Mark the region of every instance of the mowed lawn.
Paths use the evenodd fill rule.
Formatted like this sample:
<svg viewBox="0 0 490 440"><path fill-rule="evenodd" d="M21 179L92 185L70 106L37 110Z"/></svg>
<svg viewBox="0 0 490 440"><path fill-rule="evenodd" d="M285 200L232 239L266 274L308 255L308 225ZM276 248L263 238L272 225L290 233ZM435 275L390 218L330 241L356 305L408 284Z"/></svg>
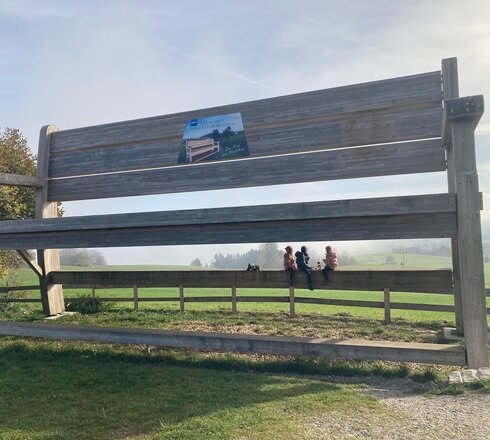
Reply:
<svg viewBox="0 0 490 440"><path fill-rule="evenodd" d="M245 331L252 326L252 331L270 334L300 334L316 336L369 336L407 340L418 339L420 333L413 328L421 328L422 339L426 341L426 330L454 324L454 313L404 310L392 310L393 325L402 324L408 329L405 333L389 332L389 326L380 327L380 322L384 317L384 309L310 304L296 304L297 319L291 320L286 316L289 311L289 303L238 303L239 314L234 317L228 313L231 309L231 289L185 288L185 296L211 296L222 295L230 297L230 303L185 303L185 315L179 314L179 302L140 302L138 314L132 312L133 293L131 288L97 289L96 294L99 298L126 297L128 302L107 304L104 314L66 318L68 322L101 325L141 326L159 328L200 329L217 331L224 326L224 331ZM403 260L402 254L373 254L359 257L357 266L344 266L344 270L392 270L415 269L450 269L451 260L445 257L405 254L405 266L400 265ZM306 290L296 289L297 296L375 301L383 301L383 292ZM391 302L451 305L455 304L452 295L411 293L391 293ZM188 266L107 266L89 269L96 270L171 270L196 269ZM140 288L139 298L164 297L179 297L178 288ZM237 295L265 296L288 296L287 289L237 289ZM36 284L37 280L30 269L18 269L15 275L18 284ZM40 304L25 308L26 314L15 314L15 319L36 319L40 314ZM92 295L90 289L65 289L65 298L73 298ZM487 283L490 283L490 264L486 263L485 270ZM388 255L393 255L396 264L385 264ZM84 270L84 268L67 267L66 270ZM34 297L39 293L31 292L27 296ZM490 298L487 298L487 307L490 307ZM365 329L372 326L372 332Z"/></svg>
<svg viewBox="0 0 490 440"><path fill-rule="evenodd" d="M115 439L137 440L162 439L206 439L255 440L339 438L374 437L382 432L396 439L400 425L408 415L394 410L359 391L368 376L399 377L443 383L450 368L377 362L328 360L314 357L302 358L157 349L153 347L50 341L0 337L0 440ZM106 303L100 313L63 317L50 325L70 323L97 325L333 337L355 337L392 340L442 342L441 328L454 322L453 314L445 313L392 310L393 324L383 325L383 309L297 304L297 317L290 319L288 303L238 303L238 315L231 314L231 303L186 303L186 312L180 313L178 302L141 303L138 311L132 309L132 289L97 290L97 297L128 296L128 303ZM0 319L43 321L40 304L9 304L0 308ZM382 300L382 292L298 291L297 296L307 296L372 300ZM452 304L451 295L393 293L391 301ZM288 295L283 289L240 289L237 295ZM185 289L188 296L230 295L229 289ZM178 289L140 289L140 296L178 296ZM35 284L37 280L28 269L19 269L16 274L18 284ZM372 269L395 269L384 264L385 254L368 261ZM65 290L66 298L89 294L89 290ZM125 269L159 270L163 267L133 266ZM447 267L448 258L435 263L436 268ZM342 376L351 378L352 384L343 383ZM417 262L427 268L429 263L418 258ZM26 296L35 297L38 292L28 292ZM111 266L99 269L123 269Z"/></svg>
<svg viewBox="0 0 490 440"><path fill-rule="evenodd" d="M294 439L347 438L355 431L376 432L382 425L385 432L396 432L398 422L407 416L393 411L374 399L356 391L362 386L362 378L350 385L335 383L318 377L253 372L253 366L264 364L260 359L253 362L231 356L214 359L163 351L149 352L145 349L92 344L0 339L0 439L5 440L173 439L241 440L248 439L275 440ZM328 365L316 364L316 371L329 373ZM402 376L404 369L392 367L391 373ZM287 361L277 363L279 369L288 370ZM308 365L290 360L291 368ZM232 366L245 365L247 369L237 369ZM268 361L269 368L274 366L274 361Z"/></svg>

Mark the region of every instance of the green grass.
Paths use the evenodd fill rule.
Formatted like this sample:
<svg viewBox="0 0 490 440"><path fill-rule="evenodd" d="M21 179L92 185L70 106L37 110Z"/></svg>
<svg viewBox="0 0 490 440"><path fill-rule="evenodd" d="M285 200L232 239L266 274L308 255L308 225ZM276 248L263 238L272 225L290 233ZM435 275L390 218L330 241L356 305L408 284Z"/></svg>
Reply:
<svg viewBox="0 0 490 440"><path fill-rule="evenodd" d="M5 440L58 439L183 439L312 439L321 437L316 422L322 419L327 426L329 418L343 415L343 420L347 425L360 423L369 429L371 419L383 417L390 426L396 427L399 416L389 412L388 408L371 398L356 392L353 385L338 384L317 379L239 371L219 367L218 363L205 365L205 358L193 360L189 355L166 352L149 353L144 349L76 343L33 342L0 339L0 438Z"/></svg>
<svg viewBox="0 0 490 440"><path fill-rule="evenodd" d="M447 395L457 395L468 394L473 392L486 393L490 393L490 380L485 380L483 381L478 381L469 383L455 384L450 384L442 382L430 388L423 393L428 396Z"/></svg>
<svg viewBox="0 0 490 440"><path fill-rule="evenodd" d="M374 437L380 425L395 438L400 434L397 430L404 415L357 391L371 375L433 383L428 392L436 395L487 391L490 385L449 386L445 383L449 368L380 362L330 360L313 357L285 357L159 349L151 347L106 345L78 342L57 342L0 337L0 440L113 439L139 440L160 439L286 439L352 438L352 432L361 431L368 436ZM100 313L72 315L49 323L56 326L71 323L90 325L254 333L277 335L291 335L435 342L442 342L441 327L454 324L453 314L392 310L393 324L382 325L383 309L297 304L297 318L288 318L288 304L238 303L238 315L232 315L228 303L187 303L185 313L180 313L178 303L140 303L140 310L134 311L130 303L104 304ZM0 318L21 321L42 321L40 304L10 304L0 309ZM382 301L382 292L298 291L297 295ZM408 294L394 293L391 301L452 304L451 295ZM186 289L186 296L231 295L228 289ZM240 289L237 295L288 295L283 289ZM140 296L178 296L178 289L140 289ZM361 268L388 269L385 255L372 256ZM19 269L16 274L18 284L34 284L38 281L28 269ZM97 290L97 296L127 296L131 302L132 289ZM447 259L426 261L418 258L417 263L426 268L446 267ZM126 266L128 270L159 270L161 266ZM88 294L87 290L65 290L66 297ZM108 266L99 270L122 269Z"/></svg>
<svg viewBox="0 0 490 440"><path fill-rule="evenodd" d="M81 315L64 319L60 322L66 322L91 325L134 326L153 328L257 333L275 335L294 335L332 337L358 337L370 339L434 342L444 342L440 333L443 326L455 326L453 313L400 310L392 310L393 324L386 326L382 324L384 309L306 304L296 304L297 318L291 319L287 316L289 309L288 303L238 303L238 316L230 315L231 303L186 303L186 314L180 315L178 302L150 303L140 303L138 313L132 312L132 288L120 289L100 289L96 291L97 297L128 297L128 303L104 303L106 312L92 315ZM383 301L383 292L341 291L328 291L318 290L314 292L297 289L296 296L376 301ZM391 293L392 302L453 305L452 295L408 293ZM42 320L40 304L29 306L9 306L3 314L3 318L19 320ZM404 257L408 267L443 268L450 264L449 258L408 254ZM139 297L173 296L178 297L178 288L140 288ZM391 265L384 264L388 253L363 256L363 268L381 269ZM288 296L286 289L238 289L237 295L255 295ZM186 296L231 295L230 289L186 288ZM182 269L178 266L109 266L96 268L102 270L126 269L131 270ZM30 269L18 269L15 273L19 284L33 284L37 281ZM88 289L65 289L65 298L91 295ZM397 261L402 258L401 254L392 254ZM490 297L486 305L490 308ZM487 272L490 265L485 264Z"/></svg>

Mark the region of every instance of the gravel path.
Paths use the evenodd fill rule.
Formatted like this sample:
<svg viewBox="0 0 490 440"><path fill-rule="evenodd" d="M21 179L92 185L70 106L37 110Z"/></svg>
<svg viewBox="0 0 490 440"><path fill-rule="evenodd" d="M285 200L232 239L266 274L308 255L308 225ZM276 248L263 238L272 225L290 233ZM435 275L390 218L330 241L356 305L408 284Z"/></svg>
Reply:
<svg viewBox="0 0 490 440"><path fill-rule="evenodd" d="M362 391L377 398L385 404L406 416L405 422L400 425L396 437L390 437L400 439L447 439L490 440L490 394L474 392L463 395L424 396L419 394L414 394L414 389L418 386L411 381L403 380L379 380L372 384L372 388ZM380 437L382 439L389 437Z"/></svg>
<svg viewBox="0 0 490 440"><path fill-rule="evenodd" d="M388 411L366 414L354 408L348 414L340 413L326 420L313 420L312 427L320 438L331 439L368 439L391 440L449 440L454 439L463 440L490 440L490 394L474 392L463 395L424 396L416 392L422 386L410 380L398 379L374 379L369 382L370 387L358 389L359 392L376 398L389 408Z"/></svg>

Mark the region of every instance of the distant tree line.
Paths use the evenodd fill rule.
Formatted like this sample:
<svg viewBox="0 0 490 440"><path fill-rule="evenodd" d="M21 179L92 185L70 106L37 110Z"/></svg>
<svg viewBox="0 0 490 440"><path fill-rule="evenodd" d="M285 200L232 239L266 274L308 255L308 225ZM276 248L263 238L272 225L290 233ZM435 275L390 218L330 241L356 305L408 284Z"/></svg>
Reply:
<svg viewBox="0 0 490 440"><path fill-rule="evenodd" d="M253 265L259 265L265 269L278 269L282 268L283 257L284 251L279 249L277 243L267 243L265 244L261 244L258 249L251 249L244 253L227 254L217 253L211 262L211 267L219 269L245 269L249 263Z"/></svg>
<svg viewBox="0 0 490 440"><path fill-rule="evenodd" d="M64 249L60 251L60 256L61 264L65 266L81 266L85 267L92 266L103 266L107 265L106 261L103 255L100 251L89 249Z"/></svg>

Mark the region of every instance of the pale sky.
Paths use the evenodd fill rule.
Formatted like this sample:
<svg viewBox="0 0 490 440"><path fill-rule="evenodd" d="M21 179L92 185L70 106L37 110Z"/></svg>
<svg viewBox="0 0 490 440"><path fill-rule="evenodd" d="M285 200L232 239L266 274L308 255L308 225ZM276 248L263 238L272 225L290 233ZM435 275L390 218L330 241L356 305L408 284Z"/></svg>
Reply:
<svg viewBox="0 0 490 440"><path fill-rule="evenodd" d="M490 95L490 2L483 0L367 1L339 1L235 0L206 2L198 1L22 1L0 0L0 127L18 127L28 139L31 149L36 152L38 131L42 125L53 123L64 129L157 115L438 70L442 58L458 56L461 96L476 94ZM78 215L308 201L443 192L447 190L445 173L363 179L260 188L64 203L66 216ZM235 252L249 249L251 245L133 248L103 250L110 264L147 263L187 263L196 256L208 262L216 251ZM477 131L477 152L481 186L486 204L490 207L490 111L483 116ZM490 216L485 211L482 218L486 228L490 227ZM352 249L353 244L334 243L341 248ZM365 249L370 244L356 243Z"/></svg>

